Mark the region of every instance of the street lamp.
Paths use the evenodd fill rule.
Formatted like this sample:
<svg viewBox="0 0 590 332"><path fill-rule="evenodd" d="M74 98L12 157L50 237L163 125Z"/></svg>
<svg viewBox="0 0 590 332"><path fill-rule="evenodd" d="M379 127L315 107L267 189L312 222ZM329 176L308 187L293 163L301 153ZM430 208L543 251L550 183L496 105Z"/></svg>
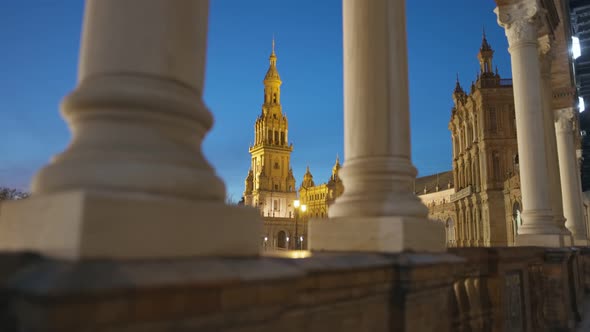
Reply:
<svg viewBox="0 0 590 332"><path fill-rule="evenodd" d="M301 204L299 200L294 200L293 205L295 209L295 250L297 250L301 249L301 247L302 237L298 237L298 226L299 210L303 213L307 210L307 206L305 204Z"/></svg>

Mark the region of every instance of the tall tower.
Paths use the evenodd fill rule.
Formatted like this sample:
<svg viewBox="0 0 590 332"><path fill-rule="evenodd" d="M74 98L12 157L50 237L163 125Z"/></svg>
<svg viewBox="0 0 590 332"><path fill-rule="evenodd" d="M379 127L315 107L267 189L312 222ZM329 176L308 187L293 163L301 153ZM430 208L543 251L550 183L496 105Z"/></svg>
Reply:
<svg viewBox="0 0 590 332"><path fill-rule="evenodd" d="M289 218L294 215L293 202L297 197L295 180L290 164L290 156L294 146L288 143L288 120L282 112L280 87L282 83L276 66L277 60L275 52L275 44L273 38L272 50L269 60L269 67L263 81L264 85L264 98L261 113L255 122L254 143L249 149L251 156L251 165L249 173L246 179L244 197L245 205L258 207L264 217L276 217Z"/></svg>

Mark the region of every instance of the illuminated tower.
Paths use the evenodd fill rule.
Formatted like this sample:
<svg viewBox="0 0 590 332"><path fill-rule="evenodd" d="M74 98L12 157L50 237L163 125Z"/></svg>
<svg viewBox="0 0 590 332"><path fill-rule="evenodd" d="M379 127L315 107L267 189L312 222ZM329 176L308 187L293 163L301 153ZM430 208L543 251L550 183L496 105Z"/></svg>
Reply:
<svg viewBox="0 0 590 332"><path fill-rule="evenodd" d="M277 60L273 39L272 52L269 59L269 67L264 79L264 98L261 113L255 123L254 143L249 150L251 157L251 168L246 179L244 197L245 205L255 206L260 209L263 216L268 217L279 217L288 218L293 216L293 209L292 202L296 199L295 181L290 164L290 156L294 146L288 142L288 120L282 112L280 87L282 83L276 66Z"/></svg>

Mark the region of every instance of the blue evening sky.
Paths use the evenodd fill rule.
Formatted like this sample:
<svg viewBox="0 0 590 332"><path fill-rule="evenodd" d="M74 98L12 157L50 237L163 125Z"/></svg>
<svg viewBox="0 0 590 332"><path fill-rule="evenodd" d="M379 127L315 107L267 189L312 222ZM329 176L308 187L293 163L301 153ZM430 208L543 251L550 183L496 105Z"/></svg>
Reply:
<svg viewBox="0 0 590 332"><path fill-rule="evenodd" d="M279 70L282 80L282 103L289 120L289 136L294 145L292 164L298 184L308 164L317 183L327 181L336 155L343 156L342 87L342 35L341 0L211 0L205 100L215 117L215 126L204 142L204 153L227 184L229 194L236 200L240 199L249 165L248 147L253 138L253 124L260 111L263 93L262 80L267 69L272 36L275 35ZM74 88L83 8L83 1L35 0L19 0L0 3L0 127L2 135L0 142L0 185L26 189L34 172L67 145L71 133L57 111L61 98ZM448 124L452 102L451 96L457 72L464 87L468 88L479 68L476 54L481 43L482 27L486 27L489 42L496 51L495 61L503 77L510 77L510 66L506 39L502 29L497 25L493 1L455 0L408 0L407 11L410 72L411 121L413 160L421 176L451 169L451 145Z"/></svg>

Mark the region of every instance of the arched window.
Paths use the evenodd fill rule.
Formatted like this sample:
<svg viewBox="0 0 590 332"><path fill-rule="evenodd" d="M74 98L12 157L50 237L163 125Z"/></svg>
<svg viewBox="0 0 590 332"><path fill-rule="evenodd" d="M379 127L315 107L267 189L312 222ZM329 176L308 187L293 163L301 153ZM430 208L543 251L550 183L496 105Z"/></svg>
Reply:
<svg viewBox="0 0 590 332"><path fill-rule="evenodd" d="M273 103L276 104L277 102L277 94L275 93L273 93Z"/></svg>
<svg viewBox="0 0 590 332"><path fill-rule="evenodd" d="M517 236L519 227L522 225L521 212L521 207L519 202L515 202L513 205L512 214L513 224L514 238Z"/></svg>
<svg viewBox="0 0 590 332"><path fill-rule="evenodd" d="M283 231L279 231L279 232L277 235L277 247L286 249L287 247L287 242L286 237L287 239L286 233Z"/></svg>
<svg viewBox="0 0 590 332"><path fill-rule="evenodd" d="M452 247L456 246L455 245L455 222L450 217L445 223L446 232L447 238L447 246Z"/></svg>

